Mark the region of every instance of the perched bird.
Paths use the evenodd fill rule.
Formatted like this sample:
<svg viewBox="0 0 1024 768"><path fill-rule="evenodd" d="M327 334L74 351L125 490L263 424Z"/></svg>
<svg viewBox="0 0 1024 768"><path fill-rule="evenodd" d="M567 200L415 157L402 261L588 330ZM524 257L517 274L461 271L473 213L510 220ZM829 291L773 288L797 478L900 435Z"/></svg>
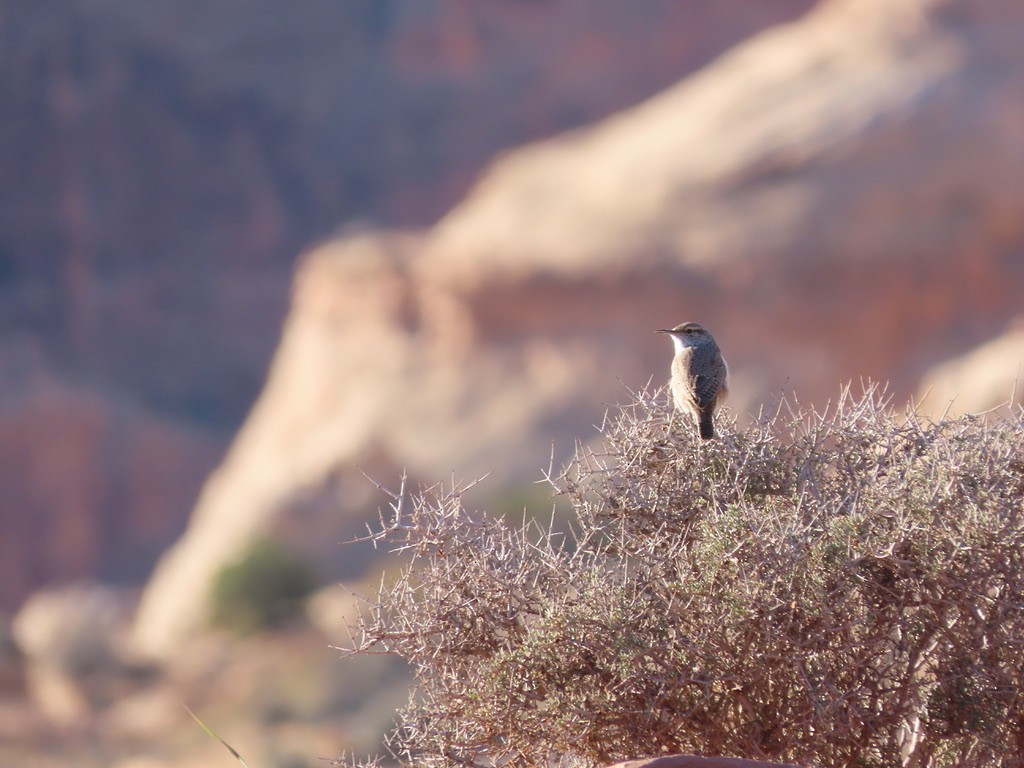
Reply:
<svg viewBox="0 0 1024 768"><path fill-rule="evenodd" d="M670 386L675 406L682 412L692 415L698 425L701 438L709 439L714 437L713 415L716 408L726 397L728 368L715 339L703 326L695 322L687 322L670 329L659 329L659 333L669 334L674 344L675 354L671 366Z"/></svg>

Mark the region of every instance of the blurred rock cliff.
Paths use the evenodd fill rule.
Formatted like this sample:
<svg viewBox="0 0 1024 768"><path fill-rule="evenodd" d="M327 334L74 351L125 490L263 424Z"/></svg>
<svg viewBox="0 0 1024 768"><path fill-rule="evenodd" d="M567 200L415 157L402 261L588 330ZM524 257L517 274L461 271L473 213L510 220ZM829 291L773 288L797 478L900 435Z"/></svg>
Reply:
<svg viewBox="0 0 1024 768"><path fill-rule="evenodd" d="M166 653L201 620L205 590L215 570L259 530L284 524L293 511L322 505L338 517L357 495L356 464L432 480L490 472L492 487L539 478L553 444L556 457L592 434L602 408L630 388L666 378L670 350L653 329L696 318L713 330L733 368L732 408L742 416L787 390L821 405L848 379L888 380L895 399L910 398L927 370L1002 334L1022 309L1024 253L1024 6L1009 0L827 0L806 16L757 35L647 101L593 124L507 153L492 164L464 198L433 227L411 232L355 228L307 253L298 267L291 307L266 386L220 467L205 485L188 532L162 562L143 599L136 634L150 649Z"/></svg>
<svg viewBox="0 0 1024 768"><path fill-rule="evenodd" d="M401 227L429 226L463 195L482 166L498 151L584 125L648 97L759 29L802 13L812 0L745 2L650 0L642 8L609 0L477 3L442 0L312 0L296 5L270 0L134 0L8 0L0 9L0 432L0 608L13 609L35 585L87 577L136 584L182 530L202 484L257 397L284 320L296 254L351 219Z"/></svg>

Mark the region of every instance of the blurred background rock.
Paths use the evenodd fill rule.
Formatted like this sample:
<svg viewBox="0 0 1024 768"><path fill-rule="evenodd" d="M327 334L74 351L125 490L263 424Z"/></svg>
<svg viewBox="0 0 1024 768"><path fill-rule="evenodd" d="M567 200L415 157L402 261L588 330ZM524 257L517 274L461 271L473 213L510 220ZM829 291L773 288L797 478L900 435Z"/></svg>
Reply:
<svg viewBox="0 0 1024 768"><path fill-rule="evenodd" d="M4 745L65 761L68 750L98 764L183 764L193 748L222 758L176 703L184 700L250 757L281 762L375 744L400 696L401 670L362 668L345 684L322 607L244 639L204 631L214 582L256 542L271 537L321 583L372 581L381 566L372 551L337 544L361 531L385 499L363 474L393 486L404 467L416 482L493 473L477 490L482 505L544 513L551 503L533 484L553 453L558 462L627 388L666 378L670 351L652 330L694 318L713 328L733 368L733 409L754 411L786 389L819 404L861 376L889 382L895 399L919 398L930 413L985 410L1009 401L1024 355L1017 318L1024 314L1024 10L1012 0L715 0L458 2L398 0L204 3L161 0L9 0L0 11L0 189L0 606L12 617L36 589L104 581L120 641L101 654L118 685L105 687L51 662L30 641L0 640ZM48 706L37 680L44 667L66 683ZM244 734L233 740L218 714Z"/></svg>

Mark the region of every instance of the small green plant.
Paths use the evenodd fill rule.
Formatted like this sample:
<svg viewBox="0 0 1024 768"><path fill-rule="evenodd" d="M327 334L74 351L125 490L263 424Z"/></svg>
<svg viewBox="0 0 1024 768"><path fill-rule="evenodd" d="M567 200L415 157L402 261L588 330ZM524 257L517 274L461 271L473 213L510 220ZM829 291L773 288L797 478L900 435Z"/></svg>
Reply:
<svg viewBox="0 0 1024 768"><path fill-rule="evenodd" d="M303 601L315 587L314 576L307 566L273 540L262 538L254 541L238 561L224 567L218 575L212 589L212 621L216 625L244 633L253 632L282 624L294 618L299 612Z"/></svg>

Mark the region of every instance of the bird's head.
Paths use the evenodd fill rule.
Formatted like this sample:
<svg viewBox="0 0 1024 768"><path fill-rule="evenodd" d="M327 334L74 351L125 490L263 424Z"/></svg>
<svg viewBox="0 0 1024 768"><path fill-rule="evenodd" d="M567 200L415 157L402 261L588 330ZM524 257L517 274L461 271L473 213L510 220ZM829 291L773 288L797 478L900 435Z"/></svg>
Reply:
<svg viewBox="0 0 1024 768"><path fill-rule="evenodd" d="M676 351L678 352L687 347L695 346L703 341L711 338L710 334L701 324L694 322L686 322L669 329L660 329L656 332L668 334L672 338Z"/></svg>

